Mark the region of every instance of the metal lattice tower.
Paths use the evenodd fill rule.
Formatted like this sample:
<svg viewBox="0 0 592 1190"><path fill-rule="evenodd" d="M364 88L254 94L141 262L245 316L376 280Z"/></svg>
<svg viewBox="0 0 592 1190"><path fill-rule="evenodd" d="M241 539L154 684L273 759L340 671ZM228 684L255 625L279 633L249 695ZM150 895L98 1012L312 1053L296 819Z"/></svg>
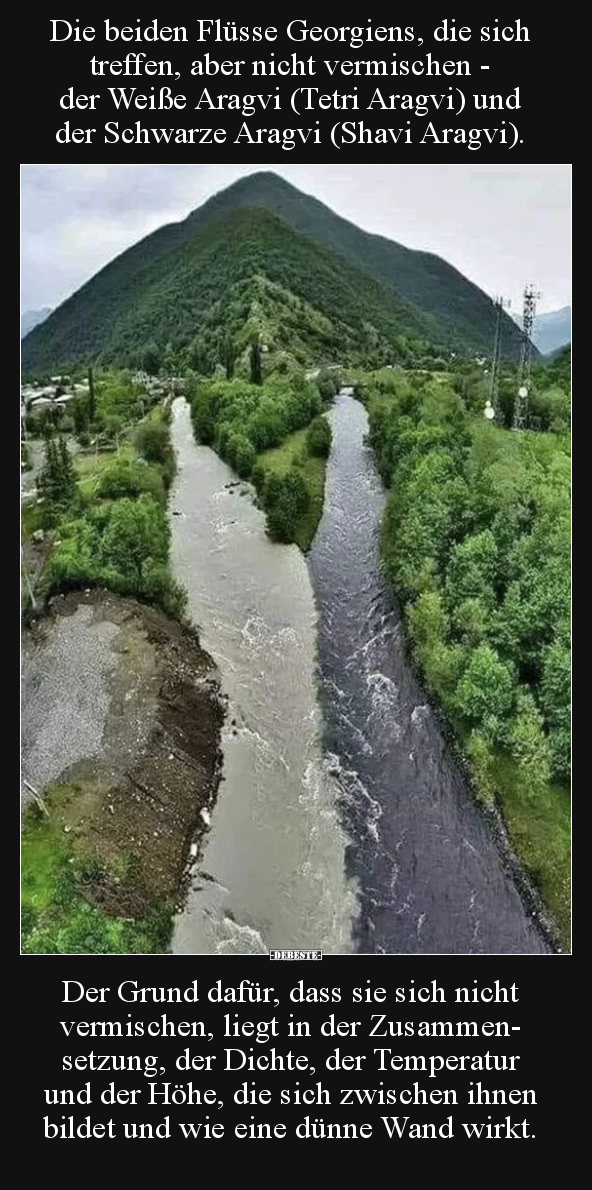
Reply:
<svg viewBox="0 0 592 1190"><path fill-rule="evenodd" d="M530 380L532 353L532 343L531 338L536 308L537 299L541 297L540 293L536 291L533 285L527 285L524 291L522 339L521 352L518 373L518 390L514 405L513 430L523 430L527 428L528 412L528 401L530 386Z"/></svg>
<svg viewBox="0 0 592 1190"><path fill-rule="evenodd" d="M489 397L496 419L499 419L499 365L501 353L502 335L502 317L504 308L509 307L511 303L499 295L493 300L496 311L496 317L489 388Z"/></svg>

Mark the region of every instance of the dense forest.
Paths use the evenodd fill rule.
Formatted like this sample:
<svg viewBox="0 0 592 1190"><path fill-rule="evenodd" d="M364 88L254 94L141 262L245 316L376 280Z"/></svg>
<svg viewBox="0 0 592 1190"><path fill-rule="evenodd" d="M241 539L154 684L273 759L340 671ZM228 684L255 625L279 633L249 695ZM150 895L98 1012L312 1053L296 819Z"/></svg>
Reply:
<svg viewBox="0 0 592 1190"><path fill-rule="evenodd" d="M195 229L205 227L209 221L225 211L244 206L261 207L278 215L295 230L302 232L337 255L363 269L383 284L388 292L406 300L433 317L434 341L457 347L490 350L494 322L490 298L444 260L433 254L410 249L381 236L370 234L337 215L319 200L303 193L272 172L260 172L240 180L207 202L188 217L187 223ZM520 346L520 332L511 319L504 314L503 331L508 356L515 357Z"/></svg>
<svg viewBox="0 0 592 1190"><path fill-rule="evenodd" d="M382 477L390 490L383 531L382 550L386 575L402 602L414 651L427 683L463 739L480 794L487 800L510 793L504 804L508 819L528 817L543 816L546 837L529 861L559 919L565 922L569 904L569 837L566 799L562 792L570 778L570 442L562 417L555 433L512 433L471 412L461 394L467 390L467 375L430 375L387 371L366 378L361 387L370 414L370 437ZM558 376L551 371L547 383Z"/></svg>
<svg viewBox="0 0 592 1190"><path fill-rule="evenodd" d="M175 471L175 460L170 444L169 411L157 403L145 413L152 399L122 373L105 373L93 379L90 390L71 405L68 416L56 422L46 410L40 417L39 430L45 437L45 461L36 483L41 500L24 508L23 531L25 538L40 530L54 542L44 574L44 592L102 585L122 594L132 595L174 614L182 610L185 596L169 575L168 560L170 533L166 499ZM74 461L66 444L68 427L78 433L78 440L86 451ZM88 451L91 436L97 447ZM29 427L39 419L34 416L29 421Z"/></svg>
<svg viewBox="0 0 592 1190"><path fill-rule="evenodd" d="M194 430L199 442L213 447L239 476L254 483L260 503L267 515L267 529L272 539L285 542L296 541L305 549L310 545L321 514L324 479L324 461L329 453L331 440L329 424L320 414L337 387L335 374L321 372L314 380L307 380L302 372L295 371L288 377L273 375L264 380L257 343L251 346L251 375L249 381L239 379L211 381L195 379L188 384Z"/></svg>

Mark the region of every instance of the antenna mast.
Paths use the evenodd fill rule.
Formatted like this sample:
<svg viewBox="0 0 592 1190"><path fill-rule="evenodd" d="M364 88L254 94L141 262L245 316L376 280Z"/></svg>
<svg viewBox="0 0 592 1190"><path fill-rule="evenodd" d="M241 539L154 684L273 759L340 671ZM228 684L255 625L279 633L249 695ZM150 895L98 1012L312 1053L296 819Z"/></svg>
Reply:
<svg viewBox="0 0 592 1190"><path fill-rule="evenodd" d="M495 419L499 420L500 415L499 404L499 364L501 355L502 335L502 320L503 310L511 305L510 301L505 299L501 296L497 296L494 300L496 312L496 317L489 389L489 400L494 412Z"/></svg>
<svg viewBox="0 0 592 1190"><path fill-rule="evenodd" d="M540 293L536 291L533 285L527 285L524 290L523 303L523 320L521 352L518 373L518 390L514 405L513 430L523 430L527 428L528 414L528 402L531 378L532 342L531 338L536 308L537 299L541 297Z"/></svg>

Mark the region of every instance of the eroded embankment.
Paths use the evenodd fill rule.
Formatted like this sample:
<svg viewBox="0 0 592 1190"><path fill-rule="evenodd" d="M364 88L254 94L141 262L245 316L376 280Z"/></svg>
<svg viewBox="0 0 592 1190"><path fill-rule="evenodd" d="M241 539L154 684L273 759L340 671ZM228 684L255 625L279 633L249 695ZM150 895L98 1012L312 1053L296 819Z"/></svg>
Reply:
<svg viewBox="0 0 592 1190"><path fill-rule="evenodd" d="M23 640L23 779L43 796L49 815L33 814L23 842L44 823L51 836L49 851L54 852L62 839L75 873L82 872L75 891L108 916L139 919L155 906L178 901L192 841L199 842L217 793L221 762L219 744L224 712L215 665L191 632L158 611L104 591L60 595L51 601L48 614L25 633ZM23 900L43 917L48 887L33 865ZM32 798L23 784L23 804Z"/></svg>

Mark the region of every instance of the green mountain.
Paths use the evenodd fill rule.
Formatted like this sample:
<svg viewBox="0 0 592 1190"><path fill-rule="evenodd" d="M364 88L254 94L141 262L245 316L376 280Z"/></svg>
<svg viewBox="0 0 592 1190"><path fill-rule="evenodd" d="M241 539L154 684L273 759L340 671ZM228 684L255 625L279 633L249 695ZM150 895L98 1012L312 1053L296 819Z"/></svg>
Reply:
<svg viewBox="0 0 592 1190"><path fill-rule="evenodd" d="M287 350L301 362L358 361L377 366L428 350L430 343L435 349L490 350L495 314L490 299L448 264L431 255L411 251L379 237L368 235L270 173L259 173L243 179L217 195L183 221L163 227L116 258L28 334L22 345L22 369L37 372L88 360L137 366L148 349L161 362L166 352L177 367L188 364L206 372L218 362L230 336L235 355L245 349L251 335L257 331L270 351ZM505 345L508 354L515 354L521 338L517 327L507 318Z"/></svg>
<svg viewBox="0 0 592 1190"><path fill-rule="evenodd" d="M390 292L406 299L434 317L438 324L440 340L460 349L491 350L495 318L491 299L450 264L433 254L410 249L380 236L369 234L333 212L320 201L302 192L271 172L260 172L242 179L215 196L187 217L187 223L200 229L220 213L242 206L261 206L278 214L295 229L308 235L348 260L363 268L383 283ZM506 355L511 358L519 354L520 335L512 318L503 313L503 341Z"/></svg>

